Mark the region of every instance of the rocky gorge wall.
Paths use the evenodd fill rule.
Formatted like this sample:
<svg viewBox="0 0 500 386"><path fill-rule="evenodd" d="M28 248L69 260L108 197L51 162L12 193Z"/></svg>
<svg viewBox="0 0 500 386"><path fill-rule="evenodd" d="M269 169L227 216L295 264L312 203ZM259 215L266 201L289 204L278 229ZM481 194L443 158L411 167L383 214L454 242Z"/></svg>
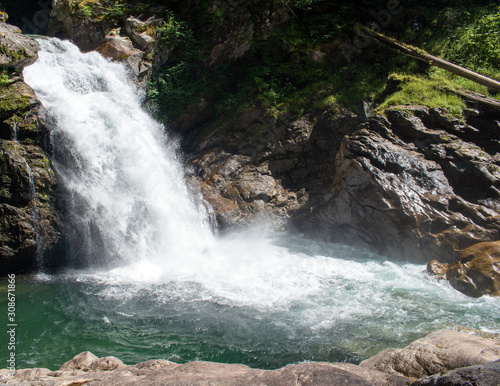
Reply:
<svg viewBox="0 0 500 386"><path fill-rule="evenodd" d="M499 114L471 105L460 118L453 117L444 109L415 106L396 106L377 113L366 110L358 114L348 109L312 109L299 114L290 112L278 113L259 103L229 117L214 116L207 101L196 101L182 116L171 123L169 128L180 135L185 153L188 178L193 188L201 191L214 209L220 226L230 227L249 223L265 218L282 227L298 230L311 236L331 240L347 240L364 244L392 258L424 263L436 260L442 263L452 263L461 251L480 242L500 240L499 210L500 206L498 142ZM164 6L155 6L142 13L114 18L97 12L98 7L84 9L71 0L54 0L48 34L74 40L83 50L96 50L114 60L125 61L142 88L154 73L174 59L176 47L165 43L154 31L169 15ZM31 256L35 250L50 250L60 239L60 226L55 210L55 180L48 161L45 169L47 177L33 179L41 188L35 201L27 199L16 207L6 199L3 219L2 237L7 240L4 257ZM240 59L250 50L254 41L269 36L279 23L293 16L285 7L263 8L260 18L255 18L249 9L234 1L224 8L227 22L210 24L204 31L209 38L204 66ZM5 150L6 160L13 160L12 149L34 152L44 135L23 134L24 129L18 130L19 142L11 146L12 126L6 125L2 139L11 152ZM33 121L36 133L44 133L43 119L35 97L31 95L32 107L23 111L21 129ZM47 221L42 228L47 234L40 238L28 218L29 208L35 207ZM185 15L198 13L195 5L186 3L178 12ZM13 208L24 208L23 220L13 220ZM222 5L214 1L207 11L216 14ZM30 157L23 155L15 165L28 164ZM14 263L25 271L37 266ZM29 182L22 185L25 197ZM498 261L493 261L491 267L498 267ZM486 293L500 295L489 289ZM29 235L23 229L33 229ZM16 84L26 87L20 80Z"/></svg>

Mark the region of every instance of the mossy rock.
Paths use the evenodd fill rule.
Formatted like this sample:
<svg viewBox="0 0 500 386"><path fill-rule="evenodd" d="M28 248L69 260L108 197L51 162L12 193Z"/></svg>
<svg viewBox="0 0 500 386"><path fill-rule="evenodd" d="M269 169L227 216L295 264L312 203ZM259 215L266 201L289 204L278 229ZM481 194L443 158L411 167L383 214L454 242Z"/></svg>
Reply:
<svg viewBox="0 0 500 386"><path fill-rule="evenodd" d="M38 59L38 43L33 39L21 33L20 29L11 25L1 22L0 21L0 36L2 36L0 47L0 67L5 67L18 70L22 70L23 68L32 64Z"/></svg>

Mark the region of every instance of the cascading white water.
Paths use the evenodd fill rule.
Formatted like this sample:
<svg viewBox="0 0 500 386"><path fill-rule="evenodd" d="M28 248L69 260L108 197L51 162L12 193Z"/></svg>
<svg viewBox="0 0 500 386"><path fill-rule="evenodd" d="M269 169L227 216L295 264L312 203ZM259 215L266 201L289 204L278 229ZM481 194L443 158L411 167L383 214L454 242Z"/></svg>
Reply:
<svg viewBox="0 0 500 386"><path fill-rule="evenodd" d="M121 263L180 256L192 253L198 256L213 242L208 219L201 204L196 206L185 184L182 169L176 157L176 146L163 135L164 128L143 111L136 89L130 82L123 66L108 61L96 53L83 54L71 42L43 38L40 42L40 53L38 62L24 71L26 82L32 86L56 123L53 132L55 153L54 158L55 167L67 192L71 230L75 231L72 243L86 264Z"/></svg>
<svg viewBox="0 0 500 386"><path fill-rule="evenodd" d="M249 231L215 237L211 232L209 218L201 200L191 194L185 183L181 165L176 155L177 147L163 134L164 129L141 109L140 99L121 65L107 61L96 53L83 54L71 43L50 39L40 41L39 61L24 70L25 81L34 88L53 121L54 164L66 196L67 234L73 234L71 257L89 268L52 277L40 277L39 282L48 282L56 289L47 293L43 312L55 316L49 328L64 321L56 339L72 346L76 340L86 343L80 351L91 349L81 331L94 331L97 342L95 350L135 362L156 357L178 360L197 359L238 361L259 366L275 367L298 360L331 360L362 359L386 347L401 344L438 328L458 324L495 331L500 323L497 298L470 299L424 273L424 266L384 261L384 257L349 246L306 242L298 236L272 235ZM59 347L51 348L50 334L43 330L38 336L22 338L41 357L51 356ZM150 351L163 342L159 351Z"/></svg>

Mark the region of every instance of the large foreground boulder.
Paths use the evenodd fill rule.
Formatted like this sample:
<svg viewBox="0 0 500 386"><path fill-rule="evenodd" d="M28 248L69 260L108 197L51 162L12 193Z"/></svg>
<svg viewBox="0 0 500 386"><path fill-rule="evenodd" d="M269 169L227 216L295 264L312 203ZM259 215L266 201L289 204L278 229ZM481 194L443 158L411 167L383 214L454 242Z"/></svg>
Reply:
<svg viewBox="0 0 500 386"><path fill-rule="evenodd" d="M451 330L439 330L424 337L414 342L402 349L387 349L360 363L361 367L382 371L391 374L397 374L416 379L458 368L476 365L495 361L500 359L500 339L488 339L462 332Z"/></svg>
<svg viewBox="0 0 500 386"><path fill-rule="evenodd" d="M446 385L465 386L476 385L489 386L500 385L500 361L497 361L488 363L456 369L452 371L438 374L418 380L411 385L413 386L429 386Z"/></svg>

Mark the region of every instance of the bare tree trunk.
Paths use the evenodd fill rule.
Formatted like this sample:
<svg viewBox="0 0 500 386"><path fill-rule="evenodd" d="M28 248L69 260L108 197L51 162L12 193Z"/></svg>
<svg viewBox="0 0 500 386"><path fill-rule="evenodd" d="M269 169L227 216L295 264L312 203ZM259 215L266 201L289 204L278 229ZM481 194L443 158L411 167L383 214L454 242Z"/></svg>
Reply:
<svg viewBox="0 0 500 386"><path fill-rule="evenodd" d="M361 30L369 36L399 51L408 56L422 61L426 63L446 70L452 73L488 87L500 91L500 82L457 65L437 57L429 54L423 50L409 46L387 37L386 36L362 26Z"/></svg>

